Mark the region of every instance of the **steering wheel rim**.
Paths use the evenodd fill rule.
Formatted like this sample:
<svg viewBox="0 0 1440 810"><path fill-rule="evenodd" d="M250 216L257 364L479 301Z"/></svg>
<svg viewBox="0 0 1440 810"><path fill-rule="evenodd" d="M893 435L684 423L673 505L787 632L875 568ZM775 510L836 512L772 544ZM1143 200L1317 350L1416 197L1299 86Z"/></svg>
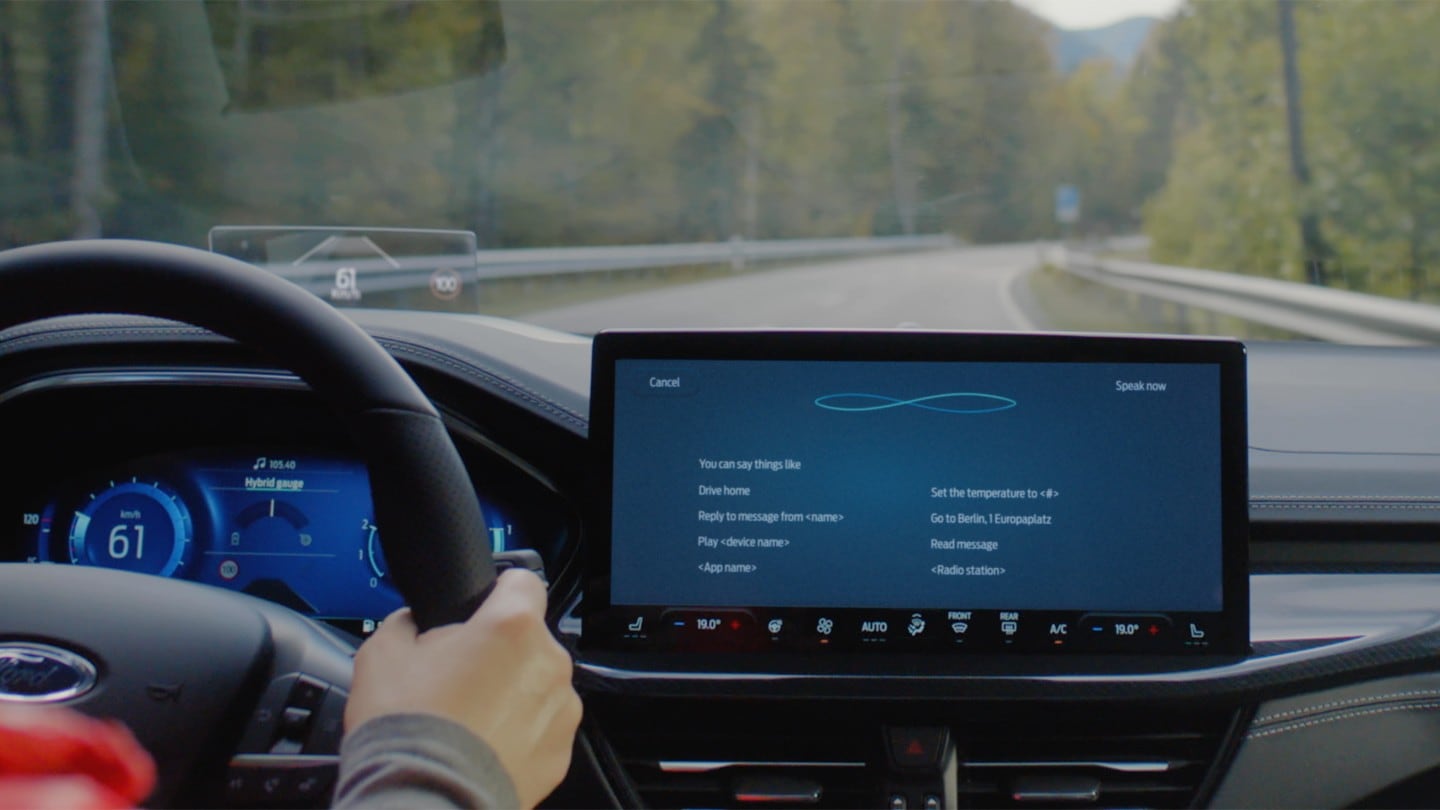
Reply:
<svg viewBox="0 0 1440 810"><path fill-rule="evenodd" d="M159 317L199 326L254 349L296 374L338 413L369 467L377 524L386 527L380 540L392 576L421 630L466 620L490 592L496 575L482 516L467 473L437 411L398 362L357 325L302 288L238 260L192 248L132 240L81 240L22 247L0 253L0 331L35 320L68 315L111 313Z"/></svg>

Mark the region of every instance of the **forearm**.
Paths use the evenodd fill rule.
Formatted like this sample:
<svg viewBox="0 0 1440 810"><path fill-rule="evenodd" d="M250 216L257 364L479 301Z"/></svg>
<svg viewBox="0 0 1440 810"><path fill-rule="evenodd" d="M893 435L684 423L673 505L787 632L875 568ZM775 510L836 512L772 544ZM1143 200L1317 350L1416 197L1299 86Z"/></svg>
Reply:
<svg viewBox="0 0 1440 810"><path fill-rule="evenodd" d="M342 744L340 773L333 807L354 810L388 807L407 808L513 808L519 805L513 783L490 746L459 724L432 714L391 714L369 720L347 736Z"/></svg>

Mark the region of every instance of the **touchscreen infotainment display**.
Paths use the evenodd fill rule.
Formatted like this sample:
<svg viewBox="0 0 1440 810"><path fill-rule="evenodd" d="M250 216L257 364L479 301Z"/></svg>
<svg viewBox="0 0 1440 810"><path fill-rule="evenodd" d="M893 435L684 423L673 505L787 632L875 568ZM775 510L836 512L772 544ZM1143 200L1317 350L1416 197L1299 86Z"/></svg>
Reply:
<svg viewBox="0 0 1440 810"><path fill-rule="evenodd" d="M1157 652L1230 652L1245 646L1243 348L1232 342L1113 338L783 333L763 335L606 333L597 337L594 439L601 448L596 526L604 531L603 600L586 618L586 645L655 651Z"/></svg>

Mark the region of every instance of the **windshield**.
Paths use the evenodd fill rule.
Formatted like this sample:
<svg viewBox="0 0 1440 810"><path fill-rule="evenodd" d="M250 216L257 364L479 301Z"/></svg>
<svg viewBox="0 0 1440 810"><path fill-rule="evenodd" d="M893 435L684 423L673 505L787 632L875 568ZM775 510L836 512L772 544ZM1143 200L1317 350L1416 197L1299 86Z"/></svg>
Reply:
<svg viewBox="0 0 1440 810"><path fill-rule="evenodd" d="M1386 344L1440 342L1440 293L1431 274L1440 259L1440 5L1433 2L1062 0L878 2L874 0L619 2L178 0L162 3L0 2L0 247L95 236L155 239L224 251L290 276L338 305L481 312L587 334L607 327L813 326L1166 332Z"/></svg>

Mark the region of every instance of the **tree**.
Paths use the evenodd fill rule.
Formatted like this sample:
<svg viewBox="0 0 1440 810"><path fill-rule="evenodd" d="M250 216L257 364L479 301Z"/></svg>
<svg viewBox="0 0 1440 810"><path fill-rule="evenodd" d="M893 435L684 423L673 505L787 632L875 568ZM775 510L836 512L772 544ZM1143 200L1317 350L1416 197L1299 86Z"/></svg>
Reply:
<svg viewBox="0 0 1440 810"><path fill-rule="evenodd" d="M1274 6L1267 0L1227 2L1194 4L1172 23L1173 52L1184 93L1176 104L1174 152L1163 189L1144 205L1145 230L1152 238L1151 256L1162 262L1297 279L1301 255L1298 234L1293 232L1298 203L1291 177L1284 128L1284 94Z"/></svg>
<svg viewBox="0 0 1440 810"><path fill-rule="evenodd" d="M723 239L740 232L739 209L747 150L754 148L744 136L755 127L744 119L755 115L763 82L773 66L767 53L755 43L750 31L747 6L733 0L708 0L709 13L692 46L691 59L702 67L704 77L703 110L677 144L674 157L682 168L682 182L687 191L685 229L705 239Z"/></svg>
<svg viewBox="0 0 1440 810"><path fill-rule="evenodd" d="M107 136L107 107L105 90L108 79L109 57L106 0L84 0L79 5L75 20L76 61L74 155L71 188L71 206L75 223L73 237L78 238L97 238L103 235L101 216L105 186L105 148Z"/></svg>
<svg viewBox="0 0 1440 810"><path fill-rule="evenodd" d="M1306 201L1311 183L1311 173L1305 147L1305 134L1302 92L1296 52L1298 48L1294 16L1294 0L1277 0L1279 40L1282 56L1287 133L1291 170L1301 198L1299 218L1303 262L1307 279L1310 283L1323 286L1326 282L1326 264L1331 257L1331 249L1321 233L1319 216Z"/></svg>
<svg viewBox="0 0 1440 810"><path fill-rule="evenodd" d="M1325 215L1328 232L1334 236L1342 267L1363 268L1360 283L1379 292L1419 299L1427 290L1427 269L1440 262L1440 237L1436 212L1440 210L1440 75L1440 59L1432 46L1440 31L1440 18L1433 4L1425 2L1388 3L1382 15L1342 3L1307 18L1307 35L1319 42L1320 53L1302 53L1301 69L1307 76L1307 103L1320 113L1315 119L1317 168L1313 206ZM1344 61L1329 58L1334 53L1346 53Z"/></svg>

